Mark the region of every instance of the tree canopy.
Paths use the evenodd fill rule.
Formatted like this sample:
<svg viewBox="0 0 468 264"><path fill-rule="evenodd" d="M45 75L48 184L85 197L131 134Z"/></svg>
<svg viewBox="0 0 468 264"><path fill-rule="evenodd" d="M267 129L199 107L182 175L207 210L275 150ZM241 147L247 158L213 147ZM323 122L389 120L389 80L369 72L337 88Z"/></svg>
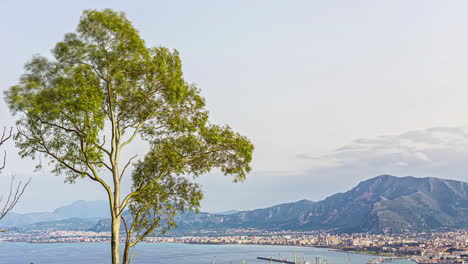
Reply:
<svg viewBox="0 0 468 264"><path fill-rule="evenodd" d="M112 220L112 248L113 264L119 263L118 235L123 211L129 207L133 217L131 224L124 222L127 232L138 231L134 241L139 241L158 228L165 230L174 226L172 219L177 212L187 210L198 210L203 190L191 179L217 168L226 175L233 175L235 182L244 180L249 171L254 147L248 138L235 132L227 125L222 126L209 123L205 102L197 86L186 82L183 77L181 61L177 50L170 50L164 47L148 47L137 31L123 13L106 9L101 11L85 9L75 33L66 34L63 40L55 45L51 57L35 56L25 66L25 72L20 78L19 83L5 92L6 100L11 110L17 117L18 133L15 138L22 157L43 155L50 161L54 174L65 175L69 183L86 176L103 187L108 196ZM142 156L136 156L124 161L121 155L137 137L146 143L150 150ZM120 187L122 177L131 177L133 183L131 192L122 197ZM124 256L125 263L129 256Z"/></svg>

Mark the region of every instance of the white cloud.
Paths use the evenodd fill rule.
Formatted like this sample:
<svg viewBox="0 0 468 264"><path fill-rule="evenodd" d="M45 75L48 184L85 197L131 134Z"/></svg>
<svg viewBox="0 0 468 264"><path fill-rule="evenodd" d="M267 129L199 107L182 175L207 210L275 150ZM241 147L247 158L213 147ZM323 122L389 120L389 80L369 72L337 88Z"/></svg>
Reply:
<svg viewBox="0 0 468 264"><path fill-rule="evenodd" d="M416 163L420 164L421 162L428 163L432 162L431 156L435 155L438 156L457 152L461 155L468 153L468 131L463 128L443 128L439 127L425 130L412 131L404 133L400 135L382 136L368 139L364 138L356 139L349 144L339 148L328 154L316 157L312 157L305 154L297 155L298 158L327 161L332 159L335 160L335 164L345 164L353 166L357 166L374 162L383 163L387 165L394 164L400 166L402 163L394 162L395 158L409 165Z"/></svg>
<svg viewBox="0 0 468 264"><path fill-rule="evenodd" d="M350 143L331 152L320 156L313 157L303 154L296 157L311 160L311 168L305 173L311 177L327 175L333 178L339 177L345 180L354 181L383 174L391 174L399 176L404 176L408 175L424 177L430 176L463 180L468 180L468 130L461 127L437 127L424 130L409 131L398 135L389 135L372 138L362 138L354 140Z"/></svg>
<svg viewBox="0 0 468 264"><path fill-rule="evenodd" d="M414 152L414 157L418 160L430 162L431 161L427 155L421 152L416 152L415 154Z"/></svg>

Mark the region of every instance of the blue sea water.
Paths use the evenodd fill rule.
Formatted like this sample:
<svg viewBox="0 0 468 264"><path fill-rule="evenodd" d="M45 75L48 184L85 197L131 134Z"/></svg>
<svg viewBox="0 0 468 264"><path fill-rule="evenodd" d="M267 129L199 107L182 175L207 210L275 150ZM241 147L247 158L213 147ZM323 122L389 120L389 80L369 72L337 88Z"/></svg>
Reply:
<svg viewBox="0 0 468 264"><path fill-rule="evenodd" d="M329 264L365 264L375 257L364 255L343 253L320 248L300 247L276 246L232 245L200 245L178 244L162 244L142 243L137 246L135 256L132 264L212 264L215 256L217 264L241 264L244 259L247 264L269 264L269 261L256 260L257 256L294 259L292 254L296 253L298 259L315 260L315 257L326 258ZM110 254L109 245L104 243L44 244L18 243L0 243L0 264L27 264L31 263L40 264L110 264ZM414 264L408 260L393 260L391 264Z"/></svg>

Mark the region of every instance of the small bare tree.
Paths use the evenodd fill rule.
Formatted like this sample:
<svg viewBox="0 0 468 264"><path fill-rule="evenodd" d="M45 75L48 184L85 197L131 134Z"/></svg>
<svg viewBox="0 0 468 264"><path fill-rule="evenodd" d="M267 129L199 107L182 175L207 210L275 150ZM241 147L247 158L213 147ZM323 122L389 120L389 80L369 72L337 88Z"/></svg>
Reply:
<svg viewBox="0 0 468 264"><path fill-rule="evenodd" d="M0 196L0 220L4 218L16 205L21 197L25 193L26 188L29 184L31 179L26 182L22 181L15 182L15 177L12 175L9 187L9 191L7 196ZM8 132L5 126L3 132L0 138L0 147L9 139L12 137L12 133L13 127ZM3 160L0 166L0 174L6 165L6 151L4 151Z"/></svg>

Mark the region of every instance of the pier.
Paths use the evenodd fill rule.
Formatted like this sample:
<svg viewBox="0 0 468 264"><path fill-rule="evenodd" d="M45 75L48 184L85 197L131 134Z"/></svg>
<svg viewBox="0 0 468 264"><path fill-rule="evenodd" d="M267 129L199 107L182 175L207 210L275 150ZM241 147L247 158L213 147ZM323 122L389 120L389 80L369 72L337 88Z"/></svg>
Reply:
<svg viewBox="0 0 468 264"><path fill-rule="evenodd" d="M286 259L275 259L271 257L270 258L262 257L257 257L257 259L262 260L264 260L272 262L278 262L286 264L300 264L293 261L289 261Z"/></svg>
<svg viewBox="0 0 468 264"><path fill-rule="evenodd" d="M372 260L367 262L369 264L379 264L381 263L390 261L394 259L403 259L406 257L377 257Z"/></svg>

